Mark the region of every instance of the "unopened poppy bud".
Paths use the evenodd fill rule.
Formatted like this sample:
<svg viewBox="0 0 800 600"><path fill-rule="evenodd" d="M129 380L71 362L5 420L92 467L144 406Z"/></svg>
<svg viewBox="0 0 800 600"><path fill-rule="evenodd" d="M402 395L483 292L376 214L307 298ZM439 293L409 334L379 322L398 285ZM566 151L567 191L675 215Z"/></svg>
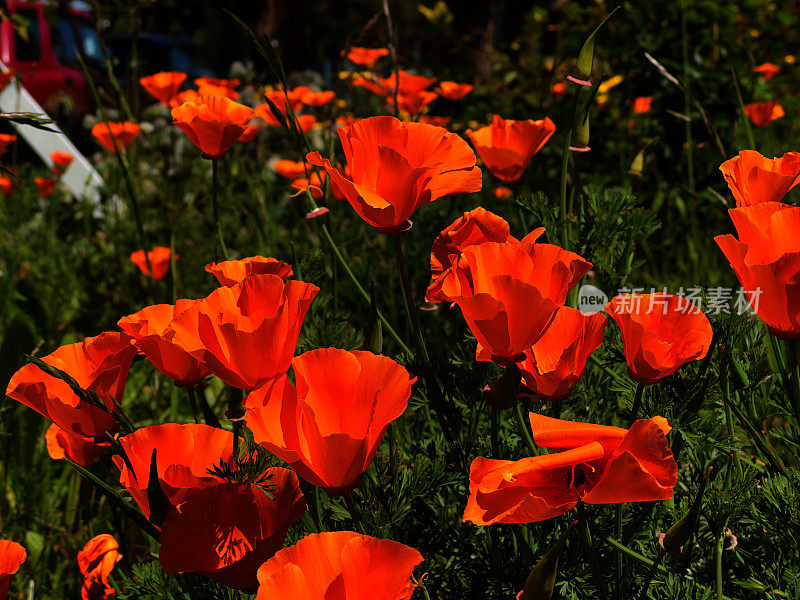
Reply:
<svg viewBox="0 0 800 600"><path fill-rule="evenodd" d="M571 144L569 148L571 151L580 152L586 152L590 151L589 142L590 131L589 118L588 106L583 118L574 131L572 135Z"/></svg>
<svg viewBox="0 0 800 600"><path fill-rule="evenodd" d="M628 172L632 175L639 177L643 176L642 175L644 158L644 151L646 147L643 147L637 154L632 162Z"/></svg>
<svg viewBox="0 0 800 600"><path fill-rule="evenodd" d="M605 18L589 36L584 43L578 56L574 75L568 77L569 80L580 85L591 86L590 80L593 64L595 51L596 37L600 30L608 20L620 7L617 7Z"/></svg>
<svg viewBox="0 0 800 600"><path fill-rule="evenodd" d="M684 544L690 539L695 529L699 515L706 486L708 474L708 471L702 482L696 498L688 513L670 528L666 533L661 536L659 541L666 552L675 555L680 555L683 549Z"/></svg>
<svg viewBox="0 0 800 600"><path fill-rule="evenodd" d="M575 526L573 522L562 534L556 542L532 569L525 582L522 592L517 596L518 600L550 600L553 594L557 573L559 557L565 542Z"/></svg>
<svg viewBox="0 0 800 600"><path fill-rule="evenodd" d="M484 389L484 397L488 404L497 410L503 410L511 408L518 397L521 380L521 371L515 364L511 364L505 371L501 377L487 385Z"/></svg>

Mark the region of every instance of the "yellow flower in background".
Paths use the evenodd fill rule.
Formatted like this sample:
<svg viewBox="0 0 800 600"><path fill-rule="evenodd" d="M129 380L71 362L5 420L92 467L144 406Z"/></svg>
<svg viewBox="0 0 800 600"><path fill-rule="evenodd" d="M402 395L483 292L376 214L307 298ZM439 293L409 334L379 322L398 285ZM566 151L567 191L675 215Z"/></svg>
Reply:
<svg viewBox="0 0 800 600"><path fill-rule="evenodd" d="M417 8L433 25L442 26L442 27L450 25L455 17L444 0L438 0L434 6L429 8L420 3Z"/></svg>
<svg viewBox="0 0 800 600"><path fill-rule="evenodd" d="M601 106L607 102L608 98L608 92L613 88L620 84L623 80L622 75L616 75L602 82L598 87L596 98L597 103Z"/></svg>

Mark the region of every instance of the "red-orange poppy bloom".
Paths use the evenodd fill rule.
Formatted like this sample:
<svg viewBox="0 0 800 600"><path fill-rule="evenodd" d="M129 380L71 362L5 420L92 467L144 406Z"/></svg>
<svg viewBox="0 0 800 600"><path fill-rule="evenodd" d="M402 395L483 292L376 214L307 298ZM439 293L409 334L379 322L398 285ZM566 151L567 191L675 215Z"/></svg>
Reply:
<svg viewBox="0 0 800 600"><path fill-rule="evenodd" d="M8 593L13 575L17 572L19 568L25 561L27 557L27 553L24 547L14 541L8 540L0 540L0 600L4 600Z"/></svg>
<svg viewBox="0 0 800 600"><path fill-rule="evenodd" d="M34 181L38 189L39 194L41 198L46 198L53 194L57 181L56 179L48 177L35 177Z"/></svg>
<svg viewBox="0 0 800 600"><path fill-rule="evenodd" d="M108 577L116 564L121 558L117 541L109 534L101 534L91 539L77 555L78 565L84 579L81 591L82 600L104 600L115 593L115 589L108 583Z"/></svg>
<svg viewBox="0 0 800 600"><path fill-rule="evenodd" d="M452 118L448 117L425 115L420 115L418 119L420 123L446 128L449 124Z"/></svg>
<svg viewBox="0 0 800 600"><path fill-rule="evenodd" d="M417 586L411 579L415 567L423 561L423 557L417 550L391 540L383 540L347 531L339 531L308 535L289 548L281 550L258 569L259 590L255 600L269 600L276 597L285 600L333 599L342 600L409 600Z"/></svg>
<svg viewBox="0 0 800 600"><path fill-rule="evenodd" d="M664 417L636 420L628 430L622 428L561 420L530 413L533 438L538 446L561 450L556 453L536 456L515 461L475 458L470 469L469 498L462 520L488 526L495 523L525 523L541 521L563 514L575 507L579 501L595 504L665 500L671 498L677 479L677 465L665 436L671 428Z"/></svg>
<svg viewBox="0 0 800 600"><path fill-rule="evenodd" d="M347 54L347 60L357 65L366 66L370 66L371 65L381 58L389 55L389 50L386 48L374 48L354 47L356 46L350 48Z"/></svg>
<svg viewBox="0 0 800 600"><path fill-rule="evenodd" d="M774 101L764 101L744 105L745 113L752 123L759 127L765 127L773 121L784 116L785 112L781 105Z"/></svg>
<svg viewBox="0 0 800 600"><path fill-rule="evenodd" d="M259 132L260 132L264 129L266 125L262 122L258 120L255 120L250 122L245 128L238 141L244 143L249 143L255 140Z"/></svg>
<svg viewBox="0 0 800 600"><path fill-rule="evenodd" d="M165 106L170 106L170 103L178 96L181 87L187 77L187 73L173 71L171 72L160 72L140 79L140 83L148 93Z"/></svg>
<svg viewBox="0 0 800 600"><path fill-rule="evenodd" d="M536 243L486 242L464 248L457 260L443 275L440 289L443 299L457 304L479 344L478 351L479 361L484 356L481 350L486 351L494 362L505 364L524 360L524 351L530 348L543 334L566 299L568 292L593 265L576 254L553 245Z"/></svg>
<svg viewBox="0 0 800 600"><path fill-rule="evenodd" d="M440 81L436 90L440 96L448 100L456 101L461 99L473 90L473 86L469 84L465 84L449 81Z"/></svg>
<svg viewBox="0 0 800 600"><path fill-rule="evenodd" d="M196 101L200 96L196 90L192 89L188 89L178 93L169 103L169 107L175 107L180 105L188 101Z"/></svg>
<svg viewBox="0 0 800 600"><path fill-rule="evenodd" d="M395 233L407 228L409 216L420 206L449 194L475 192L481 190L481 171L476 165L476 156L467 143L457 135L435 126L401 121L392 117L374 117L359 121L352 126L339 128L338 132L353 179L349 179L316 152L309 153L306 158L311 164L323 167L359 215L368 223L385 233Z"/></svg>
<svg viewBox="0 0 800 600"><path fill-rule="evenodd" d="M174 305L166 304L152 305L120 319L117 324L127 334L132 337L135 345L159 371L171 379L180 387L188 387L200 383L209 373L208 367L172 342L167 332L174 318L193 305L197 301L181 299Z"/></svg>
<svg viewBox="0 0 800 600"><path fill-rule="evenodd" d="M759 78L763 81L767 81L771 80L774 76L780 72L780 66L770 63L764 63L754 67L753 72L757 73L761 76Z"/></svg>
<svg viewBox="0 0 800 600"><path fill-rule="evenodd" d="M293 90L294 94L299 98L300 103L309 106L313 106L317 107L322 106L330 102L334 99L335 93L332 91L315 91L305 86L299 86Z"/></svg>
<svg viewBox="0 0 800 600"><path fill-rule="evenodd" d="M253 109L235 102L224 96L200 96L195 100L187 101L173 108L171 112L175 124L183 130L195 146L199 148L205 157L211 159L220 159L240 137L249 123L255 115Z"/></svg>
<svg viewBox="0 0 800 600"><path fill-rule="evenodd" d="M439 96L434 92L422 90L417 92L405 94L398 94L397 99L399 110L410 115L416 115L420 113L422 109L435 100ZM394 105L394 97L390 95L386 98L390 105Z"/></svg>
<svg viewBox="0 0 800 600"><path fill-rule="evenodd" d="M206 265L205 270L216 278L221 286L230 287L243 282L246 278L252 275L273 274L278 276L285 280L293 274L291 265L271 257L254 256L241 259L225 261L218 263L210 263Z"/></svg>
<svg viewBox="0 0 800 600"><path fill-rule="evenodd" d="M500 179L506 182L514 182L521 178L530 160L545 144L555 131L555 124L547 117L542 120L505 120L495 114L491 125L475 130L467 130L467 134L479 155L489 170Z"/></svg>
<svg viewBox="0 0 800 600"><path fill-rule="evenodd" d="M265 473L271 476L267 483L271 486L270 497L256 485L220 484L199 491L169 513L163 523L159 560L166 573L187 572L200 573L228 587L244 590L257 587L257 572L260 566L282 548L285 536L290 526L304 515L306 506L296 474L287 469L272 467Z"/></svg>
<svg viewBox="0 0 800 600"><path fill-rule="evenodd" d="M566 80L562 80L553 84L551 88L552 92L557 95L561 95L565 94L568 88L568 83Z"/></svg>
<svg viewBox="0 0 800 600"><path fill-rule="evenodd" d="M783 156L770 159L753 150L743 150L735 157L723 163L719 168L735 198L737 207L747 206L763 202L778 202L782 200L786 193L800 182L800 152L787 152Z"/></svg>
<svg viewBox="0 0 800 600"><path fill-rule="evenodd" d="M250 393L246 400L246 421L255 441L288 463L304 479L336 495L347 493L359 484L361 475L370 465L388 425L405 411L415 378L390 358L363 351L349 352L341 349L327 348L307 352L293 359L296 387L284 376Z"/></svg>
<svg viewBox="0 0 800 600"><path fill-rule="evenodd" d="M319 288L315 285L295 280L285 282L277 274L250 275L242 283L227 287L220 287L175 318L170 326L173 342L207 365L212 373L227 383L240 389L251 390L262 385L270 379L288 371L295 349L304 317Z"/></svg>
<svg viewBox="0 0 800 600"><path fill-rule="evenodd" d="M272 167L278 174L287 179L292 181L306 176L307 172L306 171L305 163L282 159L273 163Z"/></svg>
<svg viewBox="0 0 800 600"><path fill-rule="evenodd" d="M100 144L113 153L116 152L115 142L120 151L124 152L126 149L140 133L140 129L139 125L127 121L121 122L96 123L92 128L91 133Z"/></svg>
<svg viewBox="0 0 800 600"><path fill-rule="evenodd" d="M96 392L109 411L115 410L113 400L122 401L129 368L136 351L126 334L114 332L104 332L97 336L87 338L82 342L62 346L49 355L42 357L44 362L65 372L75 379L82 388ZM91 438L105 437L105 433L117 431L117 423L109 412L80 399L65 382L45 373L30 362L15 373L8 384L6 395L35 410L69 433Z"/></svg>
<svg viewBox="0 0 800 600"><path fill-rule="evenodd" d="M503 186L497 186L493 192L495 197L499 200L503 200L511 198L513 196L513 192L510 188Z"/></svg>
<svg viewBox="0 0 800 600"><path fill-rule="evenodd" d="M46 433L46 445L49 456L54 460L59 460L67 458L82 466L88 466L92 464L103 454L110 449L110 442L88 438L72 434L62 429L55 424L51 424Z"/></svg>
<svg viewBox="0 0 800 600"><path fill-rule="evenodd" d="M732 235L721 235L714 238L730 263L749 299L753 309L777 337L794 340L800 339L800 238L797 234L800 229L800 208L781 203L767 202L745 207L728 210L740 239Z"/></svg>
<svg viewBox="0 0 800 600"><path fill-rule="evenodd" d="M11 178L7 177L0 177L0 191L4 196L8 196L12 194L15 188L14 182Z"/></svg>
<svg viewBox="0 0 800 600"><path fill-rule="evenodd" d="M133 470L121 456L116 455L112 457L120 472L120 484L126 488L148 518L151 511L148 494L153 453L156 455L157 474L159 483L170 503L176 506L201 489L220 483L220 479L208 473L208 469L231 460L233 435L228 431L200 424L184 424L167 423L138 429L132 433L118 438Z"/></svg>
<svg viewBox="0 0 800 600"><path fill-rule="evenodd" d="M0 134L0 154L3 154L10 144L11 144L17 140L17 136L12 134Z"/></svg>
<svg viewBox="0 0 800 600"><path fill-rule="evenodd" d="M130 259L140 270L145 276L150 276L150 271L147 264L148 258L153 271L152 279L157 281L163 278L169 270L170 264L170 249L167 247L159 246L148 252L147 260L145 258L144 251L140 249L134 252L130 255ZM178 260L179 256L176 254L174 258Z"/></svg>
<svg viewBox="0 0 800 600"><path fill-rule="evenodd" d="M312 197L316 200L320 200L323 196L323 191L322 187L327 176L323 171L322 179L316 171L311 173L310 178L301 177L291 182L291 186L297 191L291 195L295 196L307 190L311 193Z"/></svg>
<svg viewBox="0 0 800 600"><path fill-rule="evenodd" d="M72 154L65 152L57 151L50 154L50 156L52 163L52 171L54 175L59 176L63 175L63 174L74 160L74 156Z"/></svg>
<svg viewBox="0 0 800 600"><path fill-rule="evenodd" d="M647 96L645 97L638 97L634 99L633 106L633 112L638 114L642 114L647 113L651 110L652 106L653 96Z"/></svg>
<svg viewBox="0 0 800 600"><path fill-rule="evenodd" d="M208 77L201 77L194 80L195 85L198 87L198 94L201 96L222 96L234 100L238 99L239 95L236 89L240 84L239 79L224 79Z"/></svg>
<svg viewBox="0 0 800 600"><path fill-rule="evenodd" d="M616 322L620 328L629 375L643 385L655 384L657 380L672 374L685 363L704 358L711 344L713 332L708 318L695 304L678 295L662 292L651 294L622 294L614 296L604 309Z"/></svg>

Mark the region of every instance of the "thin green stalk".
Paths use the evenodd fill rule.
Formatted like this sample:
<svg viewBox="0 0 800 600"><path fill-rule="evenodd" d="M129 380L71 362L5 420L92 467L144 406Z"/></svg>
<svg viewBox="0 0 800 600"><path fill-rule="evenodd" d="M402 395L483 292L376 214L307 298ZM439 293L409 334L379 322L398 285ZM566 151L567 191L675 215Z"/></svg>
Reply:
<svg viewBox="0 0 800 600"><path fill-rule="evenodd" d="M799 348L800 342L792 340L787 340L787 372L791 383L790 388L791 403L798 430L800 430L800 355Z"/></svg>
<svg viewBox="0 0 800 600"><path fill-rule="evenodd" d="M631 412L630 421L631 426L637 418L638 413L640 408L643 394L644 386L641 382L637 382L637 386L635 394L633 406Z"/></svg>
<svg viewBox="0 0 800 600"><path fill-rule="evenodd" d="M383 8L386 19L389 36L389 45L390 55L392 63L392 67L395 78L395 83L393 93L393 107L394 115L397 117L399 113L399 108L398 97L400 84L399 73L399 65L397 55L397 42L391 14L389 7L388 0L383 0Z"/></svg>
<svg viewBox="0 0 800 600"><path fill-rule="evenodd" d="M780 458L776 456L769 444L750 422L732 399L723 393L723 400L733 413L742 425L747 431L751 440L759 450L764 458L777 470L782 474L785 474L785 468ZM733 395L738 395L735 391Z"/></svg>
<svg viewBox="0 0 800 600"><path fill-rule="evenodd" d="M221 222L220 222L218 206L218 159L214 158L212 161L212 196L213 216L215 225L216 233L215 260L219 262L220 254L220 249L225 261L230 260L229 254L223 238Z"/></svg>
<svg viewBox="0 0 800 600"><path fill-rule="evenodd" d="M656 573L665 554L664 548L659 548L659 552L656 560L652 562L651 568L649 569L644 583L638 596L639 600L646 600L649 587Z"/></svg>
<svg viewBox="0 0 800 600"><path fill-rule="evenodd" d="M688 45L687 20L685 1L681 0L681 24L682 46L683 72L683 80L686 87L684 95L684 113L688 118L691 108L691 100L688 89L689 49ZM687 155L688 185L693 193L695 189L693 140L691 120L685 121L685 131L687 147Z"/></svg>
<svg viewBox="0 0 800 600"><path fill-rule="evenodd" d="M731 73L734 85L736 91L740 114L740 117L744 125L744 129L748 144L748 148L752 150L756 150L755 142L751 125L745 111L744 103L737 77L734 69L731 67Z"/></svg>
<svg viewBox="0 0 800 600"><path fill-rule="evenodd" d="M518 400L514 402L513 409L518 426L522 436L533 455L538 455L538 449L533 438L530 428L526 425L522 411L521 402Z"/></svg>
<svg viewBox="0 0 800 600"><path fill-rule="evenodd" d="M601 539L613 549L618 552L620 552L645 565L652 567L656 563L646 557L609 536L604 536L598 539ZM668 573L667 569L660 565L656 567L659 573L665 574Z"/></svg>
<svg viewBox="0 0 800 600"><path fill-rule="evenodd" d="M492 454L493 458L499 458L499 425L498 421L499 417L499 412L496 408L492 407L490 417L490 434Z"/></svg>
<svg viewBox="0 0 800 600"><path fill-rule="evenodd" d="M197 404L195 396L193 392L193 387L187 387L187 393L191 410L192 412L194 421L196 424L199 423L199 417Z"/></svg>
<svg viewBox="0 0 800 600"><path fill-rule="evenodd" d="M725 533L727 529L727 518L717 539L715 550L715 591L717 600L721 600L724 598L723 593L723 553L724 549Z"/></svg>
<svg viewBox="0 0 800 600"><path fill-rule="evenodd" d="M365 530L361 521L361 518L351 492L344 496L344 501L350 515L355 530L360 533L364 533Z"/></svg>
<svg viewBox="0 0 800 600"><path fill-rule="evenodd" d="M414 300L403 251L402 247L401 234L396 233L389 236L392 238L404 295L404 303L408 319L416 338L418 352L426 365L430 365L430 360L425 342L417 316L416 306Z"/></svg>
<svg viewBox="0 0 800 600"><path fill-rule="evenodd" d="M584 503L579 501L577 507L579 515L579 525L586 555L590 563L593 575L594 584L598 593L598 597L602 600L606 600L607 597L605 587L603 583L602 573L599 566L593 546L590 528Z"/></svg>
<svg viewBox="0 0 800 600"><path fill-rule="evenodd" d="M620 600L624 599L623 588L623 565L622 554L617 554L616 567L616 597ZM616 503L615 508L616 534L617 538L622 539L623 531L623 503Z"/></svg>

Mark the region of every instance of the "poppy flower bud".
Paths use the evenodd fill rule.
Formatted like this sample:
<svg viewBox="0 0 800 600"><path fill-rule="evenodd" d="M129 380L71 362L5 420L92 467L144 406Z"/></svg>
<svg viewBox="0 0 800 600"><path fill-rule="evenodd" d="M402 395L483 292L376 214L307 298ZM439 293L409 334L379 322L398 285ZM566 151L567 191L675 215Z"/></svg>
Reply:
<svg viewBox="0 0 800 600"><path fill-rule="evenodd" d="M573 132L569 149L575 152L588 152L590 149L589 145L590 131L590 114L587 106L587 109L580 123L578 124Z"/></svg>
<svg viewBox="0 0 800 600"><path fill-rule="evenodd" d="M535 565L526 579L523 590L519 596L519 600L550 600L553 594L557 572L559 558L565 543L575 526L574 521L562 534L549 550Z"/></svg>
<svg viewBox="0 0 800 600"><path fill-rule="evenodd" d="M590 80L594 58L596 41L596 37L598 33L608 20L620 7L617 7L601 22L589 36L584 43L578 56L574 75L567 76L569 80L580 85L591 86Z"/></svg>
<svg viewBox="0 0 800 600"><path fill-rule="evenodd" d="M664 550L669 553L675 555L680 555L684 546L691 537L696 527L708 478L704 477L697 495L688 513L672 526L666 533L662 535L659 541Z"/></svg>

